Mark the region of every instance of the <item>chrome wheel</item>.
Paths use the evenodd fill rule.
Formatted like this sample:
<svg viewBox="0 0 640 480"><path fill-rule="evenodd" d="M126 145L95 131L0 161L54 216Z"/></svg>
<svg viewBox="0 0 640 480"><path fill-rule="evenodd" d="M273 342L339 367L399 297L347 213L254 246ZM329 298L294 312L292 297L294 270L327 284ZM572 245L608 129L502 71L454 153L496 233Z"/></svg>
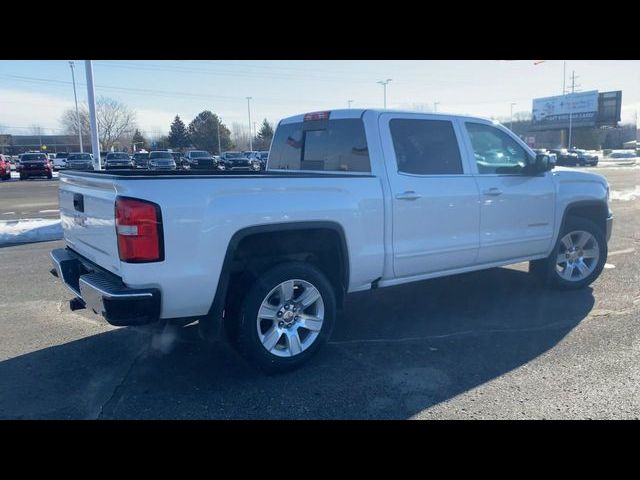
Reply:
<svg viewBox="0 0 640 480"><path fill-rule="evenodd" d="M281 357L292 357L299 354L309 348L317 338L323 325L325 312L323 299L318 289L309 282L299 279L292 279L281 283L271 290L262 301L257 317L257 328L258 336L264 348L272 354Z"/></svg>
<svg viewBox="0 0 640 480"><path fill-rule="evenodd" d="M595 237L590 233L585 231L577 230L567 234L561 239L556 264L556 272L565 280L574 282L583 280L594 272L598 263L600 252L599 246Z"/></svg>

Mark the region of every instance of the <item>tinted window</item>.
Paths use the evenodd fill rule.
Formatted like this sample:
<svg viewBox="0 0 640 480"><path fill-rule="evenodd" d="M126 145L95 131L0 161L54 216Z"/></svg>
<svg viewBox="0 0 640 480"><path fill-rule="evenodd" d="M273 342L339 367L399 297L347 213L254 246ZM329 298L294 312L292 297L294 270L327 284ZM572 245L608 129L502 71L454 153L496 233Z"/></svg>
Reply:
<svg viewBox="0 0 640 480"><path fill-rule="evenodd" d="M44 160L48 160L45 154L24 154L21 159L21 161L29 161Z"/></svg>
<svg viewBox="0 0 640 480"><path fill-rule="evenodd" d="M363 172L370 172L370 165L367 144L362 121L358 119L342 119L323 122L315 127L309 127L305 130L303 123L282 125L277 130L269 156L269 169L278 169Z"/></svg>
<svg viewBox="0 0 640 480"><path fill-rule="evenodd" d="M466 123L466 128L469 134L478 168L479 174L522 174L528 162L528 156L525 150L512 138L504 132L490 125L474 123Z"/></svg>
<svg viewBox="0 0 640 480"><path fill-rule="evenodd" d="M463 174L463 169L459 149L452 123L448 121L436 120L406 119L392 119L390 123L390 129L399 171L405 173L426 175L443 174Z"/></svg>
<svg viewBox="0 0 640 480"><path fill-rule="evenodd" d="M107 155L107 159L112 160L127 160L129 159L129 155L125 153L111 153Z"/></svg>
<svg viewBox="0 0 640 480"><path fill-rule="evenodd" d="M193 151L189 153L190 157L193 158L208 157L210 156L208 152L204 151Z"/></svg>
<svg viewBox="0 0 640 480"><path fill-rule="evenodd" d="M72 154L67 157L68 160L91 160L91 158L90 154L84 153L80 154Z"/></svg>

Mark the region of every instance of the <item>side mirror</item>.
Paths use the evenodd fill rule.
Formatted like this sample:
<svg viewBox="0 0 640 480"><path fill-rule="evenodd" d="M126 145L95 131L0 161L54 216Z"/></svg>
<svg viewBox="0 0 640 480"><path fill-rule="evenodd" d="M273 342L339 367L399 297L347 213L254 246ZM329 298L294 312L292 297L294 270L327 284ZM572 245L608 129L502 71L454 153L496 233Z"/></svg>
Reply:
<svg viewBox="0 0 640 480"><path fill-rule="evenodd" d="M548 154L538 153L537 155L536 153L534 168L535 173L543 173L552 170L554 166L554 164L551 158Z"/></svg>

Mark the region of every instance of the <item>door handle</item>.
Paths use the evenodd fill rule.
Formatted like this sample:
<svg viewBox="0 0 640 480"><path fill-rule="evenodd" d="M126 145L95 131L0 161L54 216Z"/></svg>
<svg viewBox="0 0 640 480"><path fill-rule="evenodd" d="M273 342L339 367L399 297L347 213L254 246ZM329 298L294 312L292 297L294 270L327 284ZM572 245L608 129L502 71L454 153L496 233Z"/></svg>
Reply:
<svg viewBox="0 0 640 480"><path fill-rule="evenodd" d="M495 187L493 187L491 188L483 191L484 196L485 195L492 196L498 196L502 194L503 192L499 189Z"/></svg>
<svg viewBox="0 0 640 480"><path fill-rule="evenodd" d="M395 195L395 198L399 200L415 200L421 198L421 195L418 194L414 191L405 191L405 192L398 194Z"/></svg>

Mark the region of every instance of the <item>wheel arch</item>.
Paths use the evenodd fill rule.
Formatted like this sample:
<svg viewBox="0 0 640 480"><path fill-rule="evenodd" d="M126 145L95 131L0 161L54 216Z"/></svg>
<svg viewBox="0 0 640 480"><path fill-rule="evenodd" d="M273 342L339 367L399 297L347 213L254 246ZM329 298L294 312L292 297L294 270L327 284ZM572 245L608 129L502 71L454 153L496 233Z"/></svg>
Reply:
<svg viewBox="0 0 640 480"><path fill-rule="evenodd" d="M606 233L606 225L609 209L607 202L600 200L583 200L569 203L564 209L562 217L554 243L554 246L560 236L560 234L566 223L567 218L571 216L583 217L593 221L601 228L604 233Z"/></svg>

